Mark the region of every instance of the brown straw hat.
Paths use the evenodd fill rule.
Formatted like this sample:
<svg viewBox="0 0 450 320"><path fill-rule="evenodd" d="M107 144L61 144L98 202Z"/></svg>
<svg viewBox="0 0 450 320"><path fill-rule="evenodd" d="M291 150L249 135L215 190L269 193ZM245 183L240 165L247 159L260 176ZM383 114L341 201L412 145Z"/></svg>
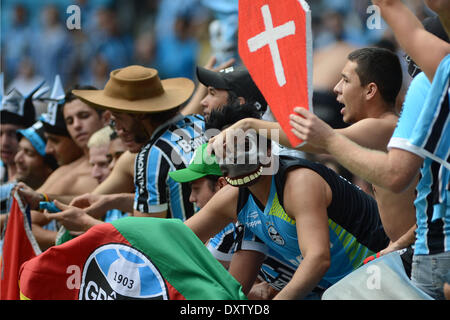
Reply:
<svg viewBox="0 0 450 320"><path fill-rule="evenodd" d="M184 78L173 78L164 80L160 80L157 70L136 65L132 65L121 69L113 70L110 74L110 78L106 84L104 90L73 90L72 93L78 97L85 103L101 108L109 109L115 111L123 111L133 113L149 113L166 111L180 106L190 98L194 90L195 85L190 79Z"/></svg>

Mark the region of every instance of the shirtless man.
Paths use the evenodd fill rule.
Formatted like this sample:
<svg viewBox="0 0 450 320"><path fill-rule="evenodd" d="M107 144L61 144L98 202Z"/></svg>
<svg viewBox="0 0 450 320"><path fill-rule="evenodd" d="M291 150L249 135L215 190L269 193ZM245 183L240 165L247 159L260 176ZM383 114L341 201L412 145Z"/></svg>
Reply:
<svg viewBox="0 0 450 320"><path fill-rule="evenodd" d="M135 188L134 183L134 167L137 154L145 144L145 137L136 137L135 133L121 126L115 128L116 132L121 143L126 149L119 157L114 146L114 139L110 146L111 160L114 164L113 169L106 179L99 184L92 192L85 193L72 199L69 204L83 209L89 214L96 218L100 218L109 210L117 208L133 194ZM113 121L109 124L115 127L115 122Z"/></svg>
<svg viewBox="0 0 450 320"><path fill-rule="evenodd" d="M395 128L398 118L395 112L395 101L402 84L402 74L400 64L396 55L387 50L378 48L365 48L354 51L348 56L348 60L342 72L341 79L334 89L338 101L345 106L341 111L344 122L351 123L350 127L335 130L360 145L370 148L385 151L390 138ZM415 197L413 185L404 194L397 194L374 185L374 192L378 205L382 221L386 232L392 241L396 240L409 230L415 222L413 201ZM267 122L256 119L243 119L226 130L241 129L246 130L252 128L256 130L263 129L281 129L280 124ZM306 144L298 149L314 153L327 153L326 150ZM220 148L227 132L223 132L218 136L212 139L212 148ZM284 132L279 130L280 143L287 146L291 146ZM293 115L291 124L295 130L298 116ZM402 222L397 218L401 216ZM396 218L392 213L396 212Z"/></svg>
<svg viewBox="0 0 450 320"><path fill-rule="evenodd" d="M60 195L78 195L94 189L98 184L96 180L91 177L91 168L89 163L87 143L91 135L105 125L106 120L101 113L82 102L69 92L65 97L65 105L57 104L55 109L54 104L49 104L49 111L57 111L47 113L55 115L53 119L43 116L45 134L47 139L46 152L55 156L60 167L54 171L42 186L34 192L23 184L18 184L17 188L22 198L30 204L31 209L38 209L39 201L44 201L45 196L36 197L36 193L50 195L54 198ZM45 249L54 244L56 231L47 230L42 227L50 222L40 212L32 211L33 232L41 248ZM56 79L53 98L56 98L56 92L63 92L60 82Z"/></svg>
<svg viewBox="0 0 450 320"><path fill-rule="evenodd" d="M46 154L45 150L46 142L44 135L43 126L41 121L38 121L32 126L26 129L21 129L17 131L17 133L19 140L18 150L15 156L16 171L15 178L16 182L22 182L33 188L39 188L58 166L56 161L52 155ZM12 198L8 193L8 197L6 203L2 205L2 212L9 212L12 200ZM1 229L6 220L7 214L0 214L0 221Z"/></svg>

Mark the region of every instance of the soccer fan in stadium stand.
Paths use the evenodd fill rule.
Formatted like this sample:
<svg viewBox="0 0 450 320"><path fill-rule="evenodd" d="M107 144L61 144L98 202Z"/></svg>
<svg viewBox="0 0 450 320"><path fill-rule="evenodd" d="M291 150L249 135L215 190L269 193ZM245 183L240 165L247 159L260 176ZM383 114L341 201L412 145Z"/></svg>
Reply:
<svg viewBox="0 0 450 320"><path fill-rule="evenodd" d="M274 298L279 299L303 299L320 283L334 283L361 265L366 256L387 246L389 240L383 229L375 200L325 166L302 159L279 155L278 166L274 163L278 159L270 157L270 141L258 135L252 136L245 136L245 143L239 144L234 148L227 144L227 158L219 157L218 161L228 185L224 187L197 213L185 222L203 242L236 219L245 226L244 241L254 243L251 249L238 251L233 256L230 267L230 273L242 283L244 294L249 291L260 269L268 248L272 249L297 268L291 279ZM237 107L220 109L215 120L215 128L220 130L247 116L244 109ZM266 166L270 174L261 174ZM228 157L242 160L228 162ZM258 254L248 253L255 250ZM345 230L343 235L338 231ZM271 160L267 164L267 156Z"/></svg>
<svg viewBox="0 0 450 320"><path fill-rule="evenodd" d="M192 95L194 88L193 82L185 78L176 78L160 80L157 70L140 66L129 66L112 72L104 90L97 91L79 90L73 91L82 101L98 107L111 110L112 116L116 129L133 132L136 142L148 141L137 155L135 165L135 181L136 189L134 198L129 195L118 195L124 198L121 202L122 207L116 209L127 212L134 211L134 215L169 217L184 220L194 213L194 206L188 201L189 195L189 185L177 183L168 177L168 172L186 167L191 158L195 148L206 141L203 135L204 127L203 117L197 115L185 116L179 113L179 109ZM157 164L157 168L148 164ZM143 86L148 89L142 91Z"/></svg>
<svg viewBox="0 0 450 320"><path fill-rule="evenodd" d="M93 133L105 125L106 120L101 112L83 103L70 93L64 94L60 80L57 75L50 99L55 100L48 104L48 113L41 118L44 126L44 133L47 139L46 152L56 158L60 167L51 174L42 186L35 191L27 185L20 183L15 187L21 196L30 206L34 210L38 209L39 201L43 201L51 195L52 197L70 195L79 195L93 189L97 186L97 182L90 174L87 143ZM41 248L47 248L55 243L56 230L47 230L43 228L50 222L39 211L32 211L33 232Z"/></svg>
<svg viewBox="0 0 450 320"><path fill-rule="evenodd" d="M16 183L24 178L23 172L21 172L19 181L16 177L18 168L15 160L19 147L20 136L17 130L22 130L29 126L33 125L36 116L35 107L33 103L33 96L37 96L46 93L46 89L38 90L42 87L43 82L36 86L25 98L18 90L13 89L5 96L3 90L3 74L0 74L0 97L1 101L0 112L0 212L2 223L7 218L4 214L9 212L12 201L11 194L12 189L15 187ZM42 182L40 181L33 181L35 184Z"/></svg>
<svg viewBox="0 0 450 320"><path fill-rule="evenodd" d="M35 108L32 101L32 97L43 84L43 81L25 97L18 90L12 89L6 96L3 90L3 74L0 74L0 97L1 101L0 114L0 154L1 158L0 165L0 183L3 184L9 181L13 181L16 169L14 159L18 146L18 138L16 132L18 129L22 129L32 126L36 120L36 115Z"/></svg>
<svg viewBox="0 0 450 320"><path fill-rule="evenodd" d="M15 181L18 182L22 182L33 188L39 188L45 181L48 177L58 166L56 161L52 155L46 154L45 150L46 142L44 134L42 122L38 121L32 126L26 129L19 129L17 132L19 140L18 150L15 157L16 170ZM10 192L8 193L5 192L5 198L2 202L2 213L7 213L10 209L12 197ZM0 225L3 225L6 220L7 214L0 214Z"/></svg>
<svg viewBox="0 0 450 320"><path fill-rule="evenodd" d="M363 146L380 150L386 150L388 142L396 126L398 116L395 111L395 102L402 83L402 72L398 57L393 53L385 49L377 48L363 48L352 52L348 56L347 62L342 71L342 77L334 90L337 96L337 100L345 106L342 110L343 120L351 125L342 129L334 129L353 141ZM395 241L410 229L415 222L414 213L414 186L410 187L407 192L399 195L374 185L375 194L383 223L386 231L391 240ZM243 119L212 139L211 145L219 148L226 137L226 132L238 129L253 129L257 130L264 129L279 129L280 144L290 146L290 142L278 123L263 121L259 119ZM328 153L322 148L318 148L308 143L298 149L313 153ZM293 116L292 122L293 128L295 128L297 116ZM401 224L398 218L399 214L403 217ZM269 135L271 130L266 130Z"/></svg>
<svg viewBox="0 0 450 320"><path fill-rule="evenodd" d="M421 177L417 187L416 207L417 229L410 229L411 240L415 242L412 270L412 282L435 299L444 299L444 282L449 280L449 238L450 209L448 205L450 194L449 189L450 167L448 153L450 149L449 140L441 137L448 137L450 127L448 126L449 106L450 44L426 31L411 11L400 0L377 0L373 3L379 6L383 17L393 30L399 44L424 73L430 82L421 82L419 87L413 87L421 92L409 91L396 129L388 146L389 152L383 152L362 148L332 130L310 112L299 110L304 119L299 119L297 130L298 136L312 144L326 149L337 158L339 162L352 172L375 184L399 193L409 186L419 172ZM428 0L427 5L438 14L441 22L448 35L450 34L450 0L434 1Z"/></svg>

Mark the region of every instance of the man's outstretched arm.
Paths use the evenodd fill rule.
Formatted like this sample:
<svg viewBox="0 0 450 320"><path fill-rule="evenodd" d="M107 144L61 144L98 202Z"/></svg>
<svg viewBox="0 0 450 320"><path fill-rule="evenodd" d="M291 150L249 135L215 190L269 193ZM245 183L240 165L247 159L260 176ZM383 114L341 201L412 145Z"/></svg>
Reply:
<svg viewBox="0 0 450 320"><path fill-rule="evenodd" d="M298 120L297 132L300 138L314 145L325 149L336 158L338 162L354 174L371 183L394 192L401 192L409 186L416 176L423 162L422 158L414 154L404 150L393 148L387 153L362 147L341 134L338 133L315 115L305 109L301 109L298 113L304 117Z"/></svg>

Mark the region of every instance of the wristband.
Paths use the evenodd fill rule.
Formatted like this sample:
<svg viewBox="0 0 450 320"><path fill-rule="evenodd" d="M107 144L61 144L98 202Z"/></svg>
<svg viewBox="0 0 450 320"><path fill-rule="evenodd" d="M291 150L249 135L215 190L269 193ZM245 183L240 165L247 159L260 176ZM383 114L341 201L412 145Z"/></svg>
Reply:
<svg viewBox="0 0 450 320"><path fill-rule="evenodd" d="M371 261L375 259L380 257L381 256L380 252L379 252L375 254L367 257L363 262L363 264L366 264Z"/></svg>

